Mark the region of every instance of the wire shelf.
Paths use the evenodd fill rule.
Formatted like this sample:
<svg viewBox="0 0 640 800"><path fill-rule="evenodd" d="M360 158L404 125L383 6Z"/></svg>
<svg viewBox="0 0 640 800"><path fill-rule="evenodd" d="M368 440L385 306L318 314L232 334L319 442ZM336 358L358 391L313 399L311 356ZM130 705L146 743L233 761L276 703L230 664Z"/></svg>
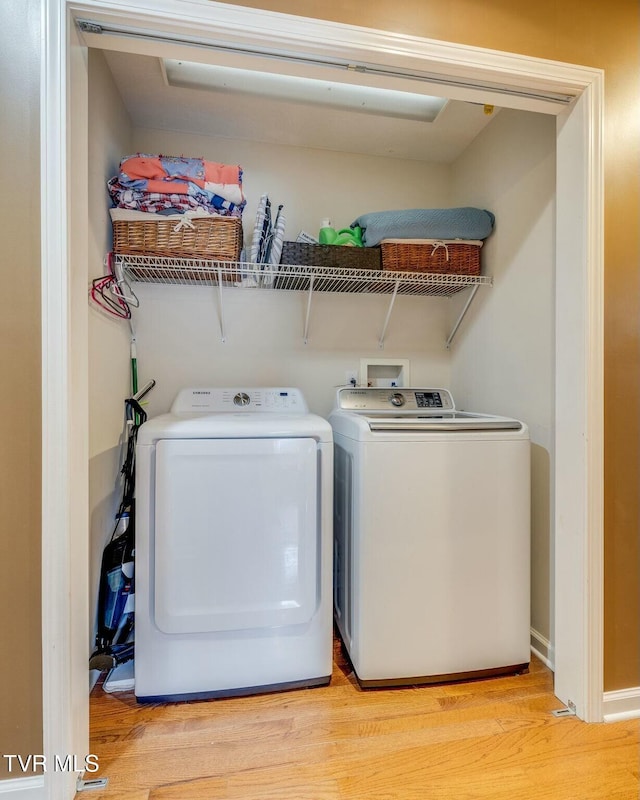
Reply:
<svg viewBox="0 0 640 800"><path fill-rule="evenodd" d="M280 264L273 267L251 263L148 256L134 256L118 254L114 259L129 281L178 285L221 286L268 289L287 291L314 291L449 297L470 286L492 285L492 277L413 272L381 271Z"/></svg>

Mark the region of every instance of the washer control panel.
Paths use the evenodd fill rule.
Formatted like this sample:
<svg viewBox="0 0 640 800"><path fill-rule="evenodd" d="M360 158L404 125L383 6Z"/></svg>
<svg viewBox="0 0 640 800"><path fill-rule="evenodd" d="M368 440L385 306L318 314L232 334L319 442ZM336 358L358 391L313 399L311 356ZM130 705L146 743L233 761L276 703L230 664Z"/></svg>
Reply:
<svg viewBox="0 0 640 800"><path fill-rule="evenodd" d="M379 412L386 411L414 413L420 411L441 410L452 411L455 407L452 396L448 390L440 388L406 388L398 389L362 388L352 388L348 387L338 390L337 408L359 412Z"/></svg>
<svg viewBox="0 0 640 800"><path fill-rule="evenodd" d="M191 388L180 391L172 405L171 412L177 415L185 414L240 413L308 413L308 408L300 389L288 387L251 388L239 387L237 388Z"/></svg>

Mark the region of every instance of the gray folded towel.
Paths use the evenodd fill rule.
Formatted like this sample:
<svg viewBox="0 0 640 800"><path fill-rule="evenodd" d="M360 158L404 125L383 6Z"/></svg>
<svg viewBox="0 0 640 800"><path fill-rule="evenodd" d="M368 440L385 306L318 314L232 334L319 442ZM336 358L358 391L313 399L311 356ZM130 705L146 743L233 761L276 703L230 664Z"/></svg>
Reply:
<svg viewBox="0 0 640 800"><path fill-rule="evenodd" d="M487 238L492 233L495 217L490 211L469 207L442 209L417 209L397 210L368 213L360 216L352 223L351 227L358 225L363 229L363 241L366 246L375 246L382 240L387 238L436 239L460 239L481 240Z"/></svg>

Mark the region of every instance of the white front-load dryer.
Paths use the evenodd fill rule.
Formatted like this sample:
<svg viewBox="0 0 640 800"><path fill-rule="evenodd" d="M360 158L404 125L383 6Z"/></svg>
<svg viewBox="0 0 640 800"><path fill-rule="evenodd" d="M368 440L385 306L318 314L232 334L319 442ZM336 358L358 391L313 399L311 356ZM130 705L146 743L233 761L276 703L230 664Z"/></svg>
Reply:
<svg viewBox="0 0 640 800"><path fill-rule="evenodd" d="M237 695L326 684L330 679L332 664L332 435L329 423L309 411L300 391L292 388L200 388L180 391L169 413L147 421L139 430L136 454L136 524L135 695L139 701L166 701Z"/></svg>
<svg viewBox="0 0 640 800"><path fill-rule="evenodd" d="M334 432L335 496L334 539L336 621L359 683L364 687L417 684L485 677L527 670L530 653L530 445L527 425L516 419L456 410L452 396L446 389L418 388L346 388L339 390L336 407L329 417Z"/></svg>

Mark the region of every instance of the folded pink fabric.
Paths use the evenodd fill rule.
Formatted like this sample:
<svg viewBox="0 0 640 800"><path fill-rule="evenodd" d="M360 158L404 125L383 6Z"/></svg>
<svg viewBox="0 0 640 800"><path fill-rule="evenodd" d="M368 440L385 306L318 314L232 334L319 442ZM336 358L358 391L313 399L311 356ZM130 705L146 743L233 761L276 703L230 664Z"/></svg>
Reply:
<svg viewBox="0 0 640 800"><path fill-rule="evenodd" d="M114 205L121 208L131 208L147 211L159 211L167 209L203 208L212 213L240 216L246 203L242 187L242 166L207 161L203 159L145 154L137 154L121 160L119 174L107 183Z"/></svg>

